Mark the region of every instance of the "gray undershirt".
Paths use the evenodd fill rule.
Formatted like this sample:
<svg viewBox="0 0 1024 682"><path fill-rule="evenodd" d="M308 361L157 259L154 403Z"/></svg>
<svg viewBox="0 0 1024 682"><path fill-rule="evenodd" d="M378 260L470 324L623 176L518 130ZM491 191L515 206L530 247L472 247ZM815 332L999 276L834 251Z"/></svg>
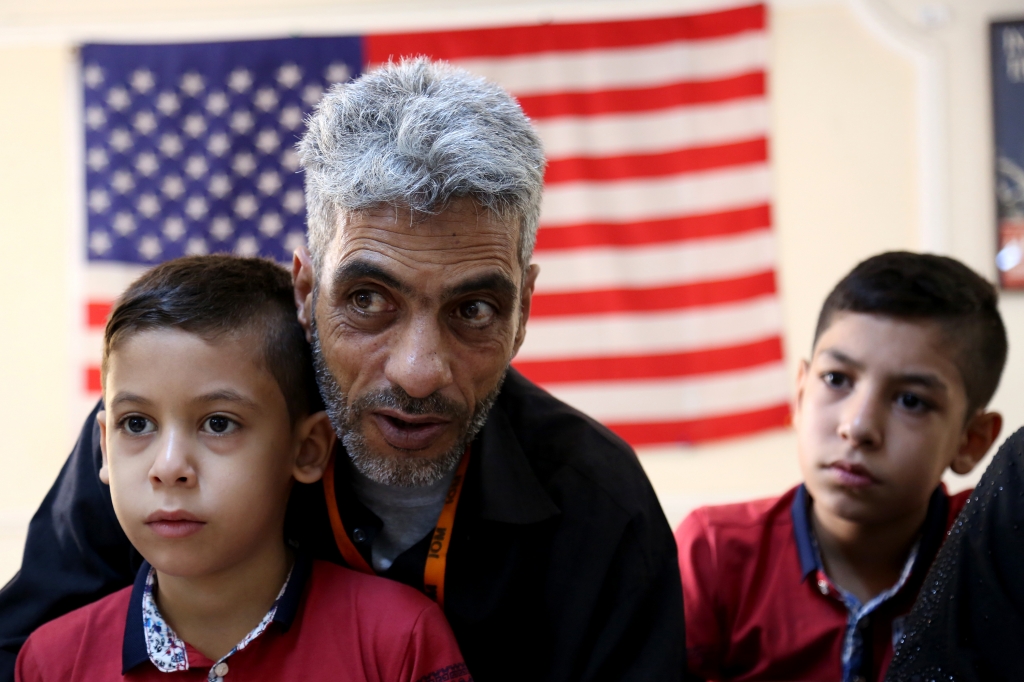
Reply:
<svg viewBox="0 0 1024 682"><path fill-rule="evenodd" d="M387 571L398 556L421 540L436 527L450 483L455 473L454 469L442 479L431 485L418 487L402 487L385 485L369 479L353 468L353 488L357 499L381 519L384 525L372 544L371 556L373 568L379 572Z"/></svg>

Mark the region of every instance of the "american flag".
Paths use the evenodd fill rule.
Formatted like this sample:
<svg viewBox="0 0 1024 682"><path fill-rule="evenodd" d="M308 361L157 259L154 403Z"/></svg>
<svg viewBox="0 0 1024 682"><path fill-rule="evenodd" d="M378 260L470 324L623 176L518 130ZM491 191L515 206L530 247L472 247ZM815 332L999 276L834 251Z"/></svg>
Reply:
<svg viewBox="0 0 1024 682"><path fill-rule="evenodd" d="M103 324L113 298L147 265L184 254L220 251L270 256L285 261L304 237L304 206L293 146L307 113L326 87L395 57L423 54L448 61L497 82L517 97L541 136L549 163L535 260L541 267L526 341L514 365L558 397L602 421L632 444L691 443L782 426L789 416L771 216L766 79L768 43L763 3L706 14L627 21L540 25L436 32L198 44L130 46L92 45L83 47L88 211L85 398L94 400L99 388L98 351Z"/></svg>

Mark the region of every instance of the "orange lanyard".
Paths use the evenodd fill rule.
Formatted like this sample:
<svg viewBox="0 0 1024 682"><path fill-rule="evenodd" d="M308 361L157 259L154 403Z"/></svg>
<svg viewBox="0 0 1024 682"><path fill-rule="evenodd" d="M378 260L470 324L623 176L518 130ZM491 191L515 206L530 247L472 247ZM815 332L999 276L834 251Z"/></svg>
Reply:
<svg viewBox="0 0 1024 682"><path fill-rule="evenodd" d="M444 589L447 555L457 507L469 462L470 448L467 446L447 493L428 551L424 574L424 592L443 608L444 604ZM333 454L324 473L324 489L330 522L337 546L347 565L351 568L373 576L375 572L352 542L346 531L341 518L335 490L334 471L335 460Z"/></svg>

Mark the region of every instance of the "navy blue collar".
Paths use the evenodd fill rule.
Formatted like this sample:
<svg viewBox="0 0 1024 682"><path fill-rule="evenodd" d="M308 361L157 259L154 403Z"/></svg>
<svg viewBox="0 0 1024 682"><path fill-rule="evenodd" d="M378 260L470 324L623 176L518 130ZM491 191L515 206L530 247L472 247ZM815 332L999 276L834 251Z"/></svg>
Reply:
<svg viewBox="0 0 1024 682"><path fill-rule="evenodd" d="M150 661L146 644L142 608L143 597L151 565L144 560L137 574L133 587L126 616L125 628L122 651L122 675L126 675L131 669ZM305 587L312 570L312 558L306 553L298 553L286 588L277 603L277 608L272 622L278 624L285 632L291 627L301 602Z"/></svg>
<svg viewBox="0 0 1024 682"><path fill-rule="evenodd" d="M820 563L820 557L814 540L810 516L810 498L805 485L801 484L797 489L791 508L794 536L801 567L801 581L806 580L808 576L823 568ZM931 495L925 521L922 527L921 543L912 572L913 576L929 567L946 533L949 502L943 486L939 485Z"/></svg>

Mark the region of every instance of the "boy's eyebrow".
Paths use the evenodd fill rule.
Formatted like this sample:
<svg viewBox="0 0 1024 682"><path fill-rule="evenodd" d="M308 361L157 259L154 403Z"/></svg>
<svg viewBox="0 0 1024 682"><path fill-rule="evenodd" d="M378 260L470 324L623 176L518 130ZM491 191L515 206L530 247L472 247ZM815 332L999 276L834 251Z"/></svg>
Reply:
<svg viewBox="0 0 1024 682"><path fill-rule="evenodd" d="M830 356L835 360L858 369L863 369L865 365L842 352L841 351L831 348L821 350L821 353Z"/></svg>
<svg viewBox="0 0 1024 682"><path fill-rule="evenodd" d="M448 288L444 291L443 298L447 299L479 291L490 291L508 299L515 299L517 292L516 285L505 273L495 272L493 273L486 273Z"/></svg>
<svg viewBox="0 0 1024 682"><path fill-rule="evenodd" d="M948 387L944 381L937 375L929 373L908 373L895 376L895 383L916 385L939 390L946 391ZM857 369L863 369L865 365L847 355L841 351L832 348L822 350L821 353L828 355L837 361L853 367Z"/></svg>
<svg viewBox="0 0 1024 682"><path fill-rule="evenodd" d="M123 403L130 403L146 405L152 405L152 401L142 396L128 392L123 391L116 394L114 398L110 401L109 406L111 408L115 407Z"/></svg>
<svg viewBox="0 0 1024 682"><path fill-rule="evenodd" d="M409 294L409 287L379 266L362 260L352 260L338 267L332 277L332 291L336 289L341 285L354 279L368 279L375 280L389 287L397 290L405 294Z"/></svg>
<svg viewBox="0 0 1024 682"><path fill-rule="evenodd" d="M237 403L244 406L252 408L258 407L256 402L231 389L220 389L196 397L190 402L197 403L205 403L221 401L225 401Z"/></svg>

